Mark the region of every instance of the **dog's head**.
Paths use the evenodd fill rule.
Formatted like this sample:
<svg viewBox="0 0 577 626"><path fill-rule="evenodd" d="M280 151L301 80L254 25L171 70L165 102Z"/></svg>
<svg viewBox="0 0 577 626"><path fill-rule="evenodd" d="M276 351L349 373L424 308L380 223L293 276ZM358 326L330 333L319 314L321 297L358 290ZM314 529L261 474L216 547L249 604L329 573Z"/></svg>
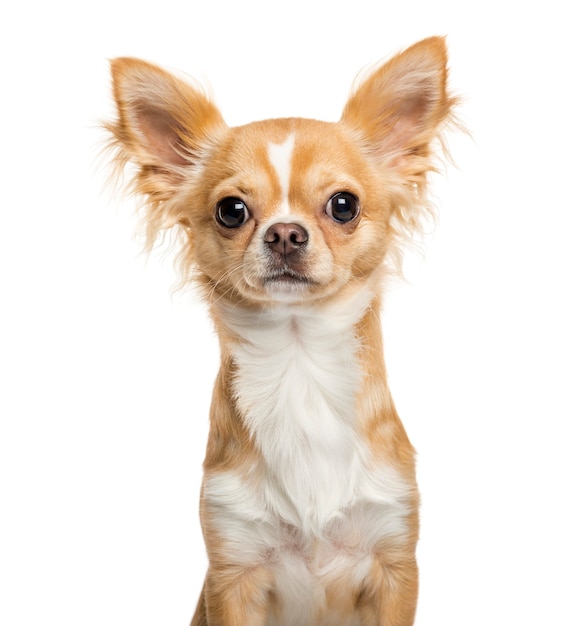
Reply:
<svg viewBox="0 0 577 626"><path fill-rule="evenodd" d="M362 284L383 266L384 257L396 254L400 237L417 229L426 206L425 193L427 173L434 168L431 147L449 118L454 101L447 93L446 49L443 38L432 38L420 42L385 63L360 83L348 100L340 122L330 123L296 118L269 120L229 129L218 110L200 90L141 60L122 58L111 62L118 119L109 125L120 164L135 162L134 189L145 197L149 242L154 241L161 230L179 226L183 235L182 257L185 280L193 276L212 294L238 303L305 302L333 297L349 285Z"/></svg>

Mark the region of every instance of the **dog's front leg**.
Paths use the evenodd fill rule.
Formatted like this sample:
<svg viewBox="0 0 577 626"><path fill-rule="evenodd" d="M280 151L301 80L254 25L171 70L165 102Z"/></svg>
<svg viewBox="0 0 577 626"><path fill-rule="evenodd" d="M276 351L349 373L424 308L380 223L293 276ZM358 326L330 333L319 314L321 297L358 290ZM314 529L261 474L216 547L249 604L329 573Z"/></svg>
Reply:
<svg viewBox="0 0 577 626"><path fill-rule="evenodd" d="M414 558L384 564L380 558L376 557L374 561L370 577L361 596L360 611L362 626L413 626L415 617L418 591L418 568Z"/></svg>
<svg viewBox="0 0 577 626"><path fill-rule="evenodd" d="M264 626L267 618L270 600L270 593L272 576L269 570L262 565L241 570L237 567L220 569L212 568L208 572L203 591L203 602L206 615L205 621L198 622L210 626Z"/></svg>

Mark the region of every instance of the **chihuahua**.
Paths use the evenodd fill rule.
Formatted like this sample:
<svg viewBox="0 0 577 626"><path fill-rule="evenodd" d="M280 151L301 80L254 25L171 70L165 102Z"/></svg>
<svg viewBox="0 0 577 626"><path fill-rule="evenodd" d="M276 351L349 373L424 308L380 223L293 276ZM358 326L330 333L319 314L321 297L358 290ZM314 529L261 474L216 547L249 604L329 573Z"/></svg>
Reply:
<svg viewBox="0 0 577 626"><path fill-rule="evenodd" d="M118 118L106 125L119 168L130 161L133 190L142 197L149 245L168 229L175 231L183 283L198 284L207 303L220 341L221 361L213 392L200 510L209 566L192 626L408 626L414 623L418 586L416 557L419 497L416 484L414 450L399 419L387 384L379 314L383 279L394 270L404 242L418 231L431 207L427 200L427 181L456 101L447 92L447 56L444 38L434 37L418 42L372 71L356 85L337 124L298 118L267 120L230 128L201 89L149 63L129 57L112 60L113 90Z"/></svg>

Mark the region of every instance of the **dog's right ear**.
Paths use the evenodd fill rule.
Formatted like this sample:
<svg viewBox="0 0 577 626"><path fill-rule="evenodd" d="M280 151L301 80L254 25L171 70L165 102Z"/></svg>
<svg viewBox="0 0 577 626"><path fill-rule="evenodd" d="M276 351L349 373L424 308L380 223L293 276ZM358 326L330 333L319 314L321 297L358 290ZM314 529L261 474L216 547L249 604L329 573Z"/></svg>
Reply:
<svg viewBox="0 0 577 626"><path fill-rule="evenodd" d="M227 128L218 110L202 92L158 67L142 60L130 58L118 58L111 62L113 92L118 114L117 120L105 125L112 135L111 144L117 151L118 163L121 167L129 160L139 166L134 180L135 191L144 195L154 202L165 200L173 195L189 169L197 164L206 150Z"/></svg>

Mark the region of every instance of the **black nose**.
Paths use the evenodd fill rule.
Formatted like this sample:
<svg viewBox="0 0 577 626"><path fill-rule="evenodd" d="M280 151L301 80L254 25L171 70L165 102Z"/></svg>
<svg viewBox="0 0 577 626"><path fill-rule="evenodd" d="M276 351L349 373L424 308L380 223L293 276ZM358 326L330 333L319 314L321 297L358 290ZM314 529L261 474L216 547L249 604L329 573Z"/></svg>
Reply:
<svg viewBox="0 0 577 626"><path fill-rule="evenodd" d="M308 233L302 226L292 223L275 223L268 228L264 236L264 241L272 251L283 255L287 256L304 247L308 241Z"/></svg>

